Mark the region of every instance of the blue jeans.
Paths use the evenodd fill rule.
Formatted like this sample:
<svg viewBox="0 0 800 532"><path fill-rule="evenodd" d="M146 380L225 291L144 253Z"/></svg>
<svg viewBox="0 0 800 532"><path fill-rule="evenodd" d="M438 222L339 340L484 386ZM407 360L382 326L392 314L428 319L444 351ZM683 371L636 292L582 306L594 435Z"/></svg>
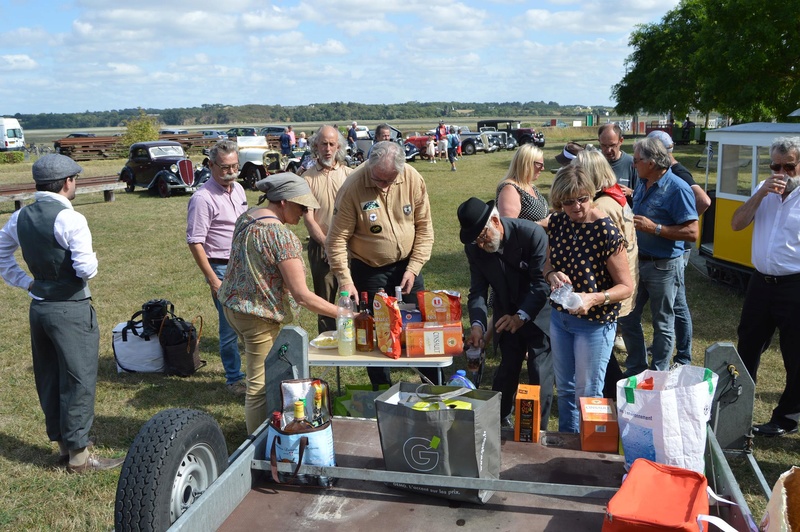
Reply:
<svg viewBox="0 0 800 532"><path fill-rule="evenodd" d="M639 284L634 310L628 315L618 320L620 331L625 341L628 354L626 362L626 376L635 375L648 368L646 347L642 325L642 317L645 304L650 300L650 305L653 329L652 363L650 369L664 371L668 369L675 341L675 312L674 307L677 294L682 280L683 256L672 259L639 260Z"/></svg>
<svg viewBox="0 0 800 532"><path fill-rule="evenodd" d="M223 307L215 296L213 301L218 313L219 323L219 351L226 378L226 384L231 384L244 379L245 375L241 370L241 359L238 344L238 337L236 332L228 323L223 313ZM228 266L224 264L210 264L211 268L220 280L222 280Z"/></svg>
<svg viewBox="0 0 800 532"><path fill-rule="evenodd" d="M598 323L563 312L553 310L550 323L550 339L554 362L556 385L558 396L559 432L579 432L579 411L577 403L579 397L602 397L606 370L612 351L617 328L616 323Z"/></svg>
<svg viewBox="0 0 800 532"><path fill-rule="evenodd" d="M685 283L685 269L688 263L690 253L687 251L683 255L680 265L680 286L676 296L674 305L675 323L676 354L674 362L681 365L691 364L692 356L692 342L693 328L691 315L686 298Z"/></svg>

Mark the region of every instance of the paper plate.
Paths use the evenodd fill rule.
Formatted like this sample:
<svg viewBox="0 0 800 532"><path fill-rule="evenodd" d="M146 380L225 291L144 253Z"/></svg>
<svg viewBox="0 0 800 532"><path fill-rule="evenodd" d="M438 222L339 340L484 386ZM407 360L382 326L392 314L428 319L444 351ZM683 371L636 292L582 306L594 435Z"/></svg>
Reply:
<svg viewBox="0 0 800 532"><path fill-rule="evenodd" d="M336 331L328 331L321 334L309 342L311 346L315 347L315 348L324 350L331 349L338 349L338 343L329 343L331 338L336 338Z"/></svg>

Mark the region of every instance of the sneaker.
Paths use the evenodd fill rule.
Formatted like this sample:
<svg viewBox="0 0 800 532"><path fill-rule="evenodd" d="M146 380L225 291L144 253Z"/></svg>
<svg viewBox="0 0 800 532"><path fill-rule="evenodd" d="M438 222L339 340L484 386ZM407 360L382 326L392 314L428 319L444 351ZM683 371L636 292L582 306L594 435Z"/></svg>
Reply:
<svg viewBox="0 0 800 532"><path fill-rule="evenodd" d="M227 391L234 395L245 395L247 387L245 380L241 378L241 380L234 382L235 383L226 384Z"/></svg>
<svg viewBox="0 0 800 532"><path fill-rule="evenodd" d="M108 470L121 466L124 461L124 458L103 458L92 456L90 455L86 462L82 465L77 466L67 465L67 472L71 474L81 474L92 471Z"/></svg>

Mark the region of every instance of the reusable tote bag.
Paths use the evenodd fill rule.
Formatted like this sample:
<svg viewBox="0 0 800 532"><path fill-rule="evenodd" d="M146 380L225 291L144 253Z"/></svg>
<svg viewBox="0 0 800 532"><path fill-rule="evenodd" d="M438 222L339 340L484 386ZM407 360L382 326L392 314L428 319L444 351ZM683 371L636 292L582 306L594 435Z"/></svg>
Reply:
<svg viewBox="0 0 800 532"><path fill-rule="evenodd" d="M431 386L402 382L393 386L376 399L377 421L386 469L391 471L465 477L498 479L500 471L500 392L445 386ZM391 486L445 498L483 504L492 496L493 491L461 488L439 488L430 486L395 484Z"/></svg>
<svg viewBox="0 0 800 532"><path fill-rule="evenodd" d="M781 475L775 485L759 527L761 532L790 532L794 530L800 530L800 467L795 466Z"/></svg>
<svg viewBox="0 0 800 532"><path fill-rule="evenodd" d="M718 376L706 368L685 365L666 371L646 370L639 374L617 382L618 423L626 462L626 468L630 468L636 458L643 458L656 462L692 470L700 473L704 473L704 451L706 440L706 426L710 416Z"/></svg>

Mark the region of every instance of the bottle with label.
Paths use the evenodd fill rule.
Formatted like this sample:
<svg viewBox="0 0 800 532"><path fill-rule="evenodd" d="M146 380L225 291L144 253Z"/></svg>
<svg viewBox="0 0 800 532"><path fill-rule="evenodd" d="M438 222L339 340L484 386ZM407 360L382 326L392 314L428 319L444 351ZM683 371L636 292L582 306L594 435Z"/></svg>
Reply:
<svg viewBox="0 0 800 532"><path fill-rule="evenodd" d="M294 420L288 424L286 426L283 430L284 433L300 433L307 432L308 430L313 428L313 425L307 420L303 401L298 400L294 404Z"/></svg>
<svg viewBox="0 0 800 532"><path fill-rule="evenodd" d="M447 383L448 386L457 386L466 388L475 389L476 388L474 384L466 375L466 370L457 370L456 374L451 376Z"/></svg>
<svg viewBox="0 0 800 532"><path fill-rule="evenodd" d="M354 310L347 291L341 291L338 303L337 322L338 351L341 356L352 356L355 352L355 339L354 316Z"/></svg>
<svg viewBox="0 0 800 532"><path fill-rule="evenodd" d="M370 314L368 308L368 292L362 292L360 302L360 313L354 318L354 322L356 337L356 350L360 352L371 352L374 348L374 319Z"/></svg>
<svg viewBox="0 0 800 532"><path fill-rule="evenodd" d="M315 391L313 407L311 424L315 427L321 426L325 421L323 414L322 403L322 389L315 387Z"/></svg>

